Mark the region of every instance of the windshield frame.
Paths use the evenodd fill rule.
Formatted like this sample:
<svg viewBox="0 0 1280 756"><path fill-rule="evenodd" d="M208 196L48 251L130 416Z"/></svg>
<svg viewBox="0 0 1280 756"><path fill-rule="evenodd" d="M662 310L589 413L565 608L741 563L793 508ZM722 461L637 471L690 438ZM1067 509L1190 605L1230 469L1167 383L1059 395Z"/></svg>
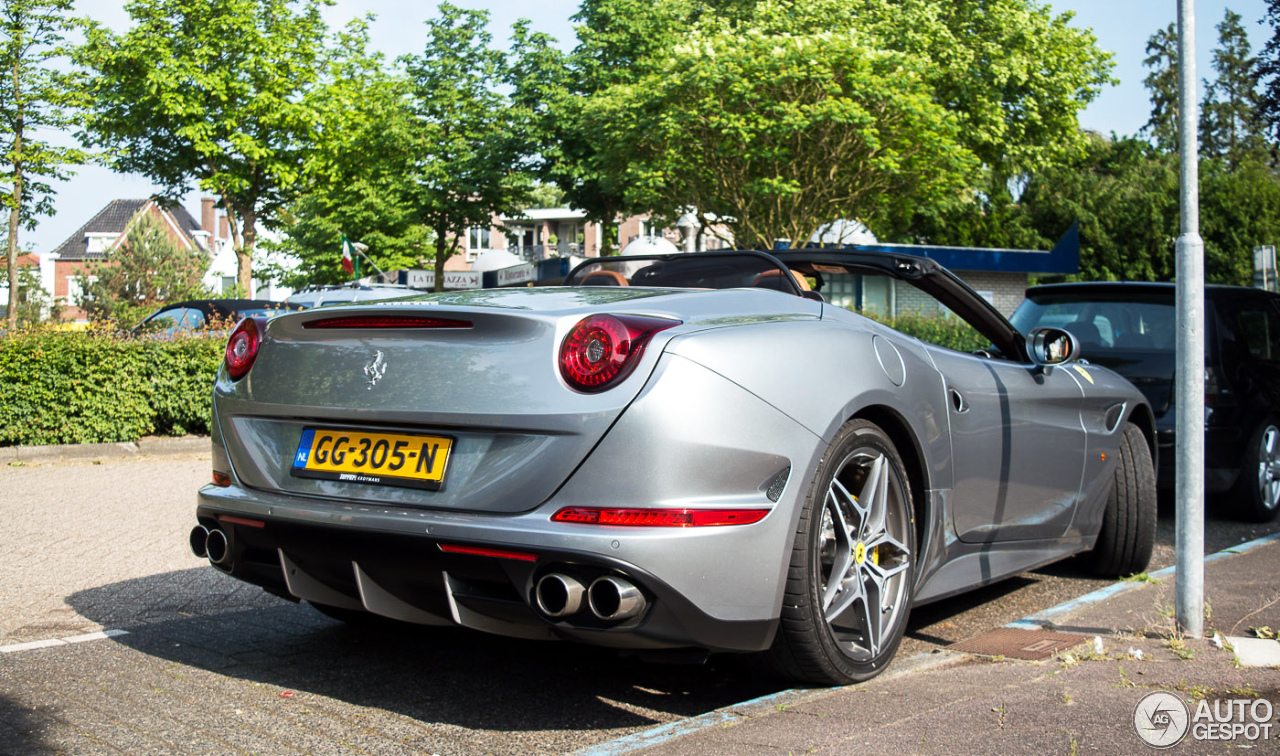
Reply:
<svg viewBox="0 0 1280 756"><path fill-rule="evenodd" d="M793 277L790 270L773 255L757 250L720 250L703 252L636 255L625 255L589 258L572 269L560 285L571 287L580 287L584 285L575 281L583 271L599 265L618 262L679 262L685 260L704 260L710 258L749 258L763 261L773 268L777 269L787 283L791 293L802 298L804 293ZM674 288L698 288L696 287L670 287Z"/></svg>

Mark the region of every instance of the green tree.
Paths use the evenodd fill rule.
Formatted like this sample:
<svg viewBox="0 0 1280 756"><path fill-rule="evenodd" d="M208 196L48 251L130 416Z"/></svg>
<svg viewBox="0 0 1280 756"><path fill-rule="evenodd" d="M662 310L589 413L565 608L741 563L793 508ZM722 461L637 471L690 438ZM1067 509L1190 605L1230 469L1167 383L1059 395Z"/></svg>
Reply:
<svg viewBox="0 0 1280 756"><path fill-rule="evenodd" d="M410 87L406 78L389 71L382 55L368 51L368 22L355 21L337 35L323 81L311 94L321 125L306 158L302 184L305 193L281 214L279 226L286 236L274 247L301 259L301 265L291 270L272 270L268 275L294 287L310 283L337 283L349 277L341 266L341 235L368 245L367 256L384 270L420 265L419 260L430 255L431 232L417 215L414 170L420 147L407 101Z"/></svg>
<svg viewBox="0 0 1280 756"><path fill-rule="evenodd" d="M423 54L402 58L409 77L410 124L416 155L411 174L414 180L413 201L419 221L434 234L435 289L442 292L444 262L459 250L468 228L491 225L493 214L513 213L526 201L530 182L524 167L524 157L530 148L506 96L494 88L505 76L506 56L491 47L487 12L466 10L444 3L439 6L439 17L427 21L428 37Z"/></svg>
<svg viewBox="0 0 1280 756"><path fill-rule="evenodd" d="M568 57L557 52L544 35L523 48L532 64L525 64L530 74L514 81L517 99L528 89L536 100L546 103L539 124L545 138L540 147L540 176L563 189L569 205L584 210L587 220L600 223L605 231L600 254L616 252L616 223L619 216L651 210L629 203L625 181L609 162L599 138L586 117L592 98L615 86L625 85L641 78L661 54L684 35L700 13L713 10L687 0L584 0L574 18L579 43Z"/></svg>
<svg viewBox="0 0 1280 756"><path fill-rule="evenodd" d="M1221 159L1202 162L1201 183L1201 232L1205 245L1205 274L1208 281L1251 286L1253 279L1253 247L1280 242L1280 181L1273 170L1260 160L1245 160L1235 167Z"/></svg>
<svg viewBox="0 0 1280 756"><path fill-rule="evenodd" d="M1205 81L1205 97L1201 108L1200 129L1201 156L1224 158L1230 167L1237 167L1243 160L1264 158L1266 150L1262 121L1259 115L1260 97L1258 90L1258 61L1253 55L1247 35L1241 23L1241 16L1227 9L1223 21L1218 24L1219 43L1213 54L1214 81Z"/></svg>
<svg viewBox="0 0 1280 756"><path fill-rule="evenodd" d="M1059 166L1052 166L1034 174L1022 196L1018 212L1024 215L1020 222L1040 235L1038 248L1048 248L1075 220L1080 221L1080 280L1171 280L1174 273L1173 245L1178 233L1178 170L1176 158L1137 138L1109 139L1091 133L1085 154Z"/></svg>
<svg viewBox="0 0 1280 756"><path fill-rule="evenodd" d="M53 214L53 187L49 182L68 178L68 166L85 162L88 156L79 148L58 146L40 136L76 126L79 83L78 76L61 71L51 63L62 54L63 35L72 25L66 15L72 10L72 0L0 0L0 80L0 203L7 211L7 274L9 297L7 321L9 330L16 326L21 303L18 265L20 228L33 229L39 216Z"/></svg>
<svg viewBox="0 0 1280 756"><path fill-rule="evenodd" d="M1259 112L1264 124L1264 130L1273 147L1280 143L1280 0L1267 0L1267 12L1260 23L1268 25L1271 29L1272 36L1263 47L1258 59L1258 74L1262 90L1259 101Z"/></svg>
<svg viewBox="0 0 1280 756"><path fill-rule="evenodd" d="M765 36L851 36L867 50L901 54L913 60L934 101L948 109L959 123L958 141L986 167L972 174L972 196L985 195L1006 206L1010 181L1081 150L1076 116L1110 80L1111 56L1097 48L1091 32L1070 27L1070 14L1056 15L1031 0L722 0L706 4L675 0L646 3L636 0L589 0L577 18L580 44L567 64L570 76L569 96L552 109L570 116L560 122L595 123L572 115L591 111L590 99L613 96L642 80L647 82L696 28L707 38L742 41L752 29ZM618 199L636 191L619 176L617 161L602 164L598 128L578 131L584 149L565 148L561 163L568 168L550 177L571 193L571 203L579 207L592 198L625 207ZM580 199L572 196L571 181L593 181L591 196Z"/></svg>
<svg viewBox="0 0 1280 756"><path fill-rule="evenodd" d="M1144 80L1144 86L1148 89L1152 107L1151 115L1142 130L1143 134L1151 138L1156 146L1166 152L1177 153L1179 141L1179 83L1177 70L1178 52L1178 39L1175 25L1170 23L1167 27L1158 31L1148 39L1146 47L1147 56L1142 64L1150 70Z"/></svg>
<svg viewBox="0 0 1280 756"><path fill-rule="evenodd" d="M959 145L956 119L934 101L917 65L906 55L867 48L851 34L777 35L754 30L730 37L711 29L698 31L666 54L652 72L633 84L612 86L593 99L585 120L603 144L602 156L627 189L627 201L671 220L691 207L726 220L738 245L769 246L777 237L804 240L834 218L859 218L868 222L944 196L961 184L973 163L972 155Z"/></svg>
<svg viewBox="0 0 1280 756"><path fill-rule="evenodd" d="M529 194L526 208L555 208L562 207L565 201L565 194L557 185L540 183L532 187Z"/></svg>
<svg viewBox="0 0 1280 756"><path fill-rule="evenodd" d="M18 278L18 294L16 308L16 321L19 326L36 324L48 321L56 321L60 318L61 307L53 302L41 284L39 268L31 266L25 266L19 269Z"/></svg>
<svg viewBox="0 0 1280 756"><path fill-rule="evenodd" d="M220 206L227 212L238 263L238 287L250 291L258 220L272 218L290 198L300 178L304 154L317 126L312 100L306 97L322 69L325 26L319 11L329 0L133 0L126 6L135 26L120 35L92 22L75 60L96 74L89 88L90 117L87 138L112 149L113 165L119 170L143 174L164 187L170 196L183 195L194 178L202 189L220 196Z"/></svg>
<svg viewBox="0 0 1280 756"><path fill-rule="evenodd" d="M200 280L210 264L209 254L195 245L185 248L174 240L165 226L146 215L138 215L131 223L124 242L100 261L92 263L79 277L81 300L78 304L89 314L91 321L112 328L129 328L163 303L208 297L208 292Z"/></svg>

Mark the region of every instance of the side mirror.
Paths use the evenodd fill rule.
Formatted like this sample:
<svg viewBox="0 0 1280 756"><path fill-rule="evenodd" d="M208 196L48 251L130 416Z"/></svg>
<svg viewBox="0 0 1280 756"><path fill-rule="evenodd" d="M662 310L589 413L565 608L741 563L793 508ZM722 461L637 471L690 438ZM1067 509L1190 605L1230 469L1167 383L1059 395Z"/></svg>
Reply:
<svg viewBox="0 0 1280 756"><path fill-rule="evenodd" d="M1079 342L1074 335L1064 329L1049 327L1041 327L1030 330L1026 338L1026 349L1028 356L1034 364L1047 369L1057 365L1067 364L1078 359L1080 350Z"/></svg>

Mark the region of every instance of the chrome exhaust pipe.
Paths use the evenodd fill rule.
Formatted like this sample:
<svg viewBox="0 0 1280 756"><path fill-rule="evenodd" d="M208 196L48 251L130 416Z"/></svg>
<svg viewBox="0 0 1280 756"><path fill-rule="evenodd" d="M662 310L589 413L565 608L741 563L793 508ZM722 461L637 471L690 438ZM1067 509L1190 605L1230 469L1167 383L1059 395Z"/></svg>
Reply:
<svg viewBox="0 0 1280 756"><path fill-rule="evenodd" d="M579 581L567 575L552 573L540 578L535 588L535 601L539 610L548 617L557 618L568 616L577 613L581 608L586 589Z"/></svg>
<svg viewBox="0 0 1280 756"><path fill-rule="evenodd" d="M213 529L209 531L205 546L206 555L212 563L221 565L228 561L230 557L229 544L225 533L219 529Z"/></svg>
<svg viewBox="0 0 1280 756"><path fill-rule="evenodd" d="M604 620L625 620L639 615L646 607L646 601L639 589L626 580L612 576L604 576L593 581L588 591L588 603L593 614L598 618Z"/></svg>
<svg viewBox="0 0 1280 756"><path fill-rule="evenodd" d="M209 534L208 529L201 525L196 525L192 530L189 536L189 543L192 553L199 558L207 558L207 541Z"/></svg>

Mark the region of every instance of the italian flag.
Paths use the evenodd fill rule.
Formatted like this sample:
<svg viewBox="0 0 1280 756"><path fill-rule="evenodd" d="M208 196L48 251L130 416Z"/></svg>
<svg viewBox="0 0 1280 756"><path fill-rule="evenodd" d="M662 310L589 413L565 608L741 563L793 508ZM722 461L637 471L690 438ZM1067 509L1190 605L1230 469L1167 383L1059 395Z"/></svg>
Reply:
<svg viewBox="0 0 1280 756"><path fill-rule="evenodd" d="M341 234L342 248L342 252L341 263L342 267L347 274L354 274L354 264L352 252L352 247L345 234Z"/></svg>

